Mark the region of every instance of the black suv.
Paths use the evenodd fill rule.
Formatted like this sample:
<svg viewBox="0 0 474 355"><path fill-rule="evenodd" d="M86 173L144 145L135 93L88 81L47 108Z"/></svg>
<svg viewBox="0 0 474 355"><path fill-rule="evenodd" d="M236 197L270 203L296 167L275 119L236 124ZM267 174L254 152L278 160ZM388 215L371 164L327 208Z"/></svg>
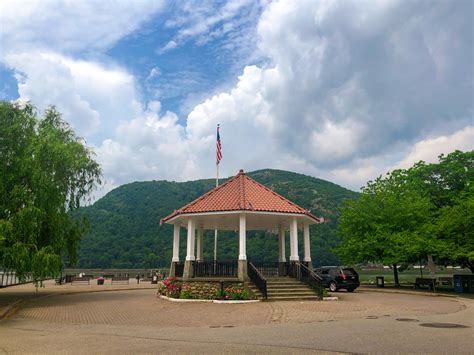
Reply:
<svg viewBox="0 0 474 355"><path fill-rule="evenodd" d="M324 266L314 270L314 272L323 278L323 286L330 289L330 291L335 292L341 289L345 289L349 292L353 292L356 288L360 286L359 277L357 273L353 268L349 268L337 266Z"/></svg>

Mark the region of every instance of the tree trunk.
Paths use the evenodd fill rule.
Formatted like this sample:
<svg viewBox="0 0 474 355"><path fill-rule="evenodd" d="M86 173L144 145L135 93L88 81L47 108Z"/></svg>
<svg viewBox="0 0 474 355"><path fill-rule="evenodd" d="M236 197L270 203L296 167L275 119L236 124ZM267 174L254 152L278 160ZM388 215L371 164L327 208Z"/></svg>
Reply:
<svg viewBox="0 0 474 355"><path fill-rule="evenodd" d="M433 258L431 254L429 254L428 257L428 261L427 263L428 269L430 273L430 277L433 278L435 277L436 269L436 264L434 262Z"/></svg>
<svg viewBox="0 0 474 355"><path fill-rule="evenodd" d="M472 271L470 272L474 274L474 263L469 262L468 261L467 266L467 267Z"/></svg>
<svg viewBox="0 0 474 355"><path fill-rule="evenodd" d="M395 286L400 286L399 279L397 264L395 264L397 263L393 264L394 276L394 280Z"/></svg>

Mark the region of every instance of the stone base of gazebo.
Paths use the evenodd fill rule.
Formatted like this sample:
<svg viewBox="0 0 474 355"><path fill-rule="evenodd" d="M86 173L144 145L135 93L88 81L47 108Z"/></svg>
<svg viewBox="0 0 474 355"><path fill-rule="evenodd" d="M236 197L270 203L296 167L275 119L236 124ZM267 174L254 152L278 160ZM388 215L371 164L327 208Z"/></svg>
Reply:
<svg viewBox="0 0 474 355"><path fill-rule="evenodd" d="M238 260L238 277L239 281L246 281L248 280L247 261L248 260Z"/></svg>

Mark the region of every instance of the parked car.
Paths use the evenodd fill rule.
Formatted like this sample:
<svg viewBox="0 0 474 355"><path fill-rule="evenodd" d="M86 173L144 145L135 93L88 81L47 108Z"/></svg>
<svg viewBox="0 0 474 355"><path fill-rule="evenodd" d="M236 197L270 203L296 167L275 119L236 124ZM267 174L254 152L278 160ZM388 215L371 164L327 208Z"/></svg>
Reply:
<svg viewBox="0 0 474 355"><path fill-rule="evenodd" d="M336 292L340 289L345 289L349 292L353 292L356 288L360 286L359 277L357 273L353 268L349 268L338 266L324 266L314 270L316 274L317 274L323 278L323 286L327 288L332 292Z"/></svg>

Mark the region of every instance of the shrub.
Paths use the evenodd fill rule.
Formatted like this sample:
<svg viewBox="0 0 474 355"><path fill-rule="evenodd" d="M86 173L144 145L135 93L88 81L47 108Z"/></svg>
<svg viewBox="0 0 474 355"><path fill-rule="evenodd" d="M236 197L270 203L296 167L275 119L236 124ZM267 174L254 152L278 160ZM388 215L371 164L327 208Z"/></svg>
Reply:
<svg viewBox="0 0 474 355"><path fill-rule="evenodd" d="M233 300L246 300L250 299L250 292L241 286L230 286L224 289L224 299Z"/></svg>
<svg viewBox="0 0 474 355"><path fill-rule="evenodd" d="M181 287L181 290L179 296L180 299L191 299L195 298L192 292L191 287L189 284L185 283L183 283Z"/></svg>
<svg viewBox="0 0 474 355"><path fill-rule="evenodd" d="M158 294L163 295L174 298L178 298L180 297L181 287L182 287L181 282L177 281L174 277L169 277L164 280L158 285Z"/></svg>

